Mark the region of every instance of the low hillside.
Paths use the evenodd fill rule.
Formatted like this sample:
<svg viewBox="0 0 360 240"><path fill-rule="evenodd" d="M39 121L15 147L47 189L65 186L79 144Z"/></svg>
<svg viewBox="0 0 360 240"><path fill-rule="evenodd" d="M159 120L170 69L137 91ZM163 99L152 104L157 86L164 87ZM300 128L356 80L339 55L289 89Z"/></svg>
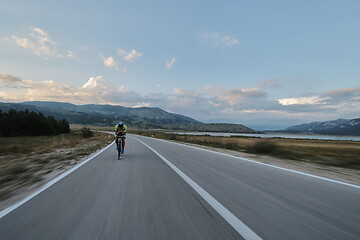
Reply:
<svg viewBox="0 0 360 240"><path fill-rule="evenodd" d="M238 133L255 133L256 131L241 124L236 124L218 123L210 123L206 124L197 124L191 125L184 127L184 130L188 131L205 132L219 132Z"/></svg>
<svg viewBox="0 0 360 240"><path fill-rule="evenodd" d="M180 126L184 126L192 124L200 124L201 122L186 116L167 112L159 108L142 107L140 108L130 108L121 106L105 105L96 105L92 104L84 105L77 105L68 103L54 102L40 102L11 103L0 103L0 109L5 112L11 109L20 110L24 110L28 109L29 111L40 112L46 116L52 116L57 119L66 119L68 122L76 124L87 124L108 126L116 124L118 121L122 121L130 125L143 128L177 128Z"/></svg>
<svg viewBox="0 0 360 240"><path fill-rule="evenodd" d="M337 135L347 135L360 136L360 118L355 119L339 119L330 121L306 123L289 127L284 130L275 131L280 132L300 134L314 134Z"/></svg>

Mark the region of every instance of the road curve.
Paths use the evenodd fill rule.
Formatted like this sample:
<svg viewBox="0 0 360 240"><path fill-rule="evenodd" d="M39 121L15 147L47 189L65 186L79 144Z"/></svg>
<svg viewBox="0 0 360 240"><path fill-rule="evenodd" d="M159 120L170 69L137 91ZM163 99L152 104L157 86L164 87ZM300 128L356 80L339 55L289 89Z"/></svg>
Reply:
<svg viewBox="0 0 360 240"><path fill-rule="evenodd" d="M0 219L0 239L228 239L244 239L217 211L171 168L164 162L163 158L169 161L197 184L259 237L263 239L360 239L360 187L346 185L300 174L200 149L156 139L133 135L128 135L126 152L122 160L116 160L116 154L114 145L81 167L6 215ZM155 153L142 143L144 143L157 152Z"/></svg>

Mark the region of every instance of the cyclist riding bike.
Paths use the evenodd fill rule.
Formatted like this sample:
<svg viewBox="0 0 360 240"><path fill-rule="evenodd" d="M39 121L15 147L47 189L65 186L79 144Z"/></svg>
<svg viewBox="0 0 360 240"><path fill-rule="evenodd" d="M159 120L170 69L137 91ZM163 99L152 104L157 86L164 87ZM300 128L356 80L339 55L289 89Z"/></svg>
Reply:
<svg viewBox="0 0 360 240"><path fill-rule="evenodd" d="M122 149L121 153L124 154L125 141L126 135L127 127L123 122L119 122L115 127L115 135L116 149L118 149L118 143L120 136L122 139Z"/></svg>

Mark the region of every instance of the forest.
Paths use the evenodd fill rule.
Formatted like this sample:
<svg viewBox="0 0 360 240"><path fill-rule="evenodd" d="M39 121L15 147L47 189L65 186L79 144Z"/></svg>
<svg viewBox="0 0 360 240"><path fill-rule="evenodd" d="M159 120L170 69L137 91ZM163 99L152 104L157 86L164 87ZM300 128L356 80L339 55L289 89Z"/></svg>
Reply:
<svg viewBox="0 0 360 240"><path fill-rule="evenodd" d="M45 117L43 114L32 111L27 110L23 111L18 111L14 109L11 109L7 112L2 112L0 109L0 136L3 137L29 136L44 136L57 135L63 133L70 133L70 128L69 124L65 119L61 120L57 120L51 116Z"/></svg>

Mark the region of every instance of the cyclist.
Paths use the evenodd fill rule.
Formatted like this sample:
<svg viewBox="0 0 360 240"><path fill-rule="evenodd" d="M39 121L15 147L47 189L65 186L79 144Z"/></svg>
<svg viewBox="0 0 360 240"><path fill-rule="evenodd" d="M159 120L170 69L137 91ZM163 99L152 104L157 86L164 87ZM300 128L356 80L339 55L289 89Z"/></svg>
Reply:
<svg viewBox="0 0 360 240"><path fill-rule="evenodd" d="M123 122L119 122L115 127L115 135L116 149L118 149L118 141L121 136L122 139L122 149L121 153L124 154L125 141L126 135L127 127Z"/></svg>

